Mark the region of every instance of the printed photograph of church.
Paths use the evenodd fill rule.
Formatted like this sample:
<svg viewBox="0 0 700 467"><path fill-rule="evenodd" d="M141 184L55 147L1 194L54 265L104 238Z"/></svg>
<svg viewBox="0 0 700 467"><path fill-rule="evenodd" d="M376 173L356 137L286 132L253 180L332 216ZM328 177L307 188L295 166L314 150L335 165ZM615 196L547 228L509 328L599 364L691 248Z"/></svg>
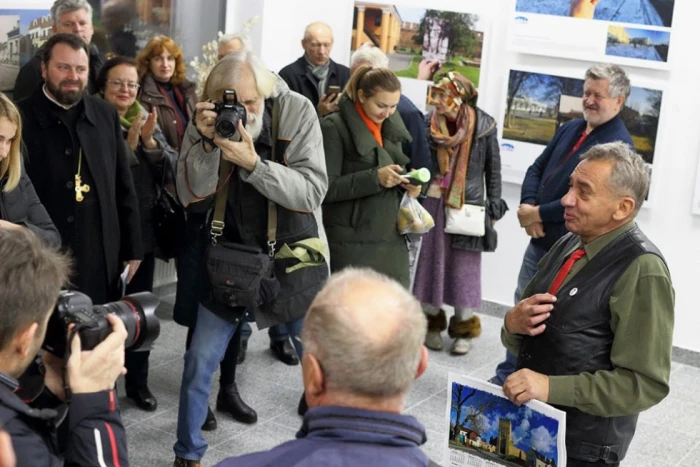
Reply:
<svg viewBox="0 0 700 467"><path fill-rule="evenodd" d="M460 450L483 459L505 466L546 467L557 467L558 450L557 445L558 421L524 406L519 408L506 399L465 385L453 383L448 445L450 449Z"/></svg>

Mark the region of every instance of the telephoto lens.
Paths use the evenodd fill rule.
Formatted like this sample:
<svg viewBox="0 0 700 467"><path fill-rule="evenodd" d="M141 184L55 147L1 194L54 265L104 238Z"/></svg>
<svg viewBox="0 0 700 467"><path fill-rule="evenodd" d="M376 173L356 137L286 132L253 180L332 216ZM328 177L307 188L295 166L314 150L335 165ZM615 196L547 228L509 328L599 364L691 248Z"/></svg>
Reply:
<svg viewBox="0 0 700 467"><path fill-rule="evenodd" d="M127 338L125 344L125 348L132 351L149 351L160 332L160 322L154 313L160 301L156 296L149 292L143 292L123 297L121 300L101 305L93 306L90 298L85 294L75 291L61 291L55 309L48 322L46 335L42 348L60 357L65 356L68 326L72 324L76 326L80 337L82 350L92 350L112 332L112 328L106 316L111 313L122 320L127 331Z"/></svg>

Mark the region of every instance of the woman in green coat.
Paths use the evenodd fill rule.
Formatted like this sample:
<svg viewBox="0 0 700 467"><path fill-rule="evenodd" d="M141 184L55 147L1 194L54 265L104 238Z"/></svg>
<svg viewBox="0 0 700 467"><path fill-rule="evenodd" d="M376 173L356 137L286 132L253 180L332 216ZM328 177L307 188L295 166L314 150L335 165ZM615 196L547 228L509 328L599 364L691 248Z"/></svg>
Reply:
<svg viewBox="0 0 700 467"><path fill-rule="evenodd" d="M321 123L329 182L329 187L323 206L323 218L330 249L330 262L332 271L338 271L348 266L369 267L389 276L409 287L409 263L406 242L397 228L400 201L405 192L415 198L420 192L420 187L411 185L400 174L410 159L402 152L401 144L412 140L399 115L395 112L401 93L401 83L390 69L362 66L352 75L339 102L339 111L324 118Z"/></svg>

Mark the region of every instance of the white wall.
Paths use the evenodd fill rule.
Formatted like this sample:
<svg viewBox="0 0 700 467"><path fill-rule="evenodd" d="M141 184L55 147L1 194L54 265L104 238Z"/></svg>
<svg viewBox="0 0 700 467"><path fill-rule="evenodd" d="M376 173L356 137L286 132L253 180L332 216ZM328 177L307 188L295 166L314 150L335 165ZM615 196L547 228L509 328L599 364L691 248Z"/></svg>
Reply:
<svg viewBox="0 0 700 467"><path fill-rule="evenodd" d="M669 72L627 67L633 83L638 79L666 84L655 158L651 193L652 205L640 213L638 223L664 254L670 267L676 291L676 316L674 345L700 352L700 312L696 310L695 290L700 290L700 217L690 215L700 148L700 91L697 78L700 74L700 62L697 58L696 20L700 12L700 5L692 0L676 0L670 57L673 69ZM335 33L334 60L347 64L349 60L353 1L347 0L267 0L255 2L229 0L229 9L237 13L251 3L262 4L264 14L260 26L260 53L263 60L275 71L301 56L300 39L306 24L315 20L329 22ZM488 39L479 105L499 120L508 73L511 66L539 66L549 68L553 74L574 72L581 76L591 63L518 54L507 52L507 30L514 0L465 0L458 2L447 0L402 0L401 5L478 13L492 17L491 35ZM503 184L503 196L512 209L499 224L499 247L497 252L483 255L483 295L485 299L511 305L521 259L528 240L523 230L519 228L515 214L519 200L520 185ZM227 31L232 33L245 17L235 23L227 22Z"/></svg>

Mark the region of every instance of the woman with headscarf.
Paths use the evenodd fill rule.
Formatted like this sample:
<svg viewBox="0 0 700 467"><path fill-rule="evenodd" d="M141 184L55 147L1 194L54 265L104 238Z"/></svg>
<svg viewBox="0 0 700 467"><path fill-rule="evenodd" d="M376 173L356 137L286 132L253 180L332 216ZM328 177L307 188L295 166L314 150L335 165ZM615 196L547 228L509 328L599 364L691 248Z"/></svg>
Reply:
<svg viewBox="0 0 700 467"><path fill-rule="evenodd" d="M471 345L470 339L481 335L480 319L473 312L481 308L481 251L495 251L496 233L492 226L507 212L507 205L501 198L501 176L500 157L495 120L476 106L477 91L468 79L456 72L450 72L438 82L432 91L436 110L427 116L426 124L433 163L434 176L423 204L433 217L436 227L425 235L418 262L413 292L423 305L428 317L428 332L425 345L434 350L441 350L443 346L441 332L447 328L447 320L443 305L454 306L455 312L449 323L449 336L455 339L451 347L452 354L467 354ZM485 236L476 236L450 234L445 232L447 209L460 210L466 204L485 207Z"/></svg>

